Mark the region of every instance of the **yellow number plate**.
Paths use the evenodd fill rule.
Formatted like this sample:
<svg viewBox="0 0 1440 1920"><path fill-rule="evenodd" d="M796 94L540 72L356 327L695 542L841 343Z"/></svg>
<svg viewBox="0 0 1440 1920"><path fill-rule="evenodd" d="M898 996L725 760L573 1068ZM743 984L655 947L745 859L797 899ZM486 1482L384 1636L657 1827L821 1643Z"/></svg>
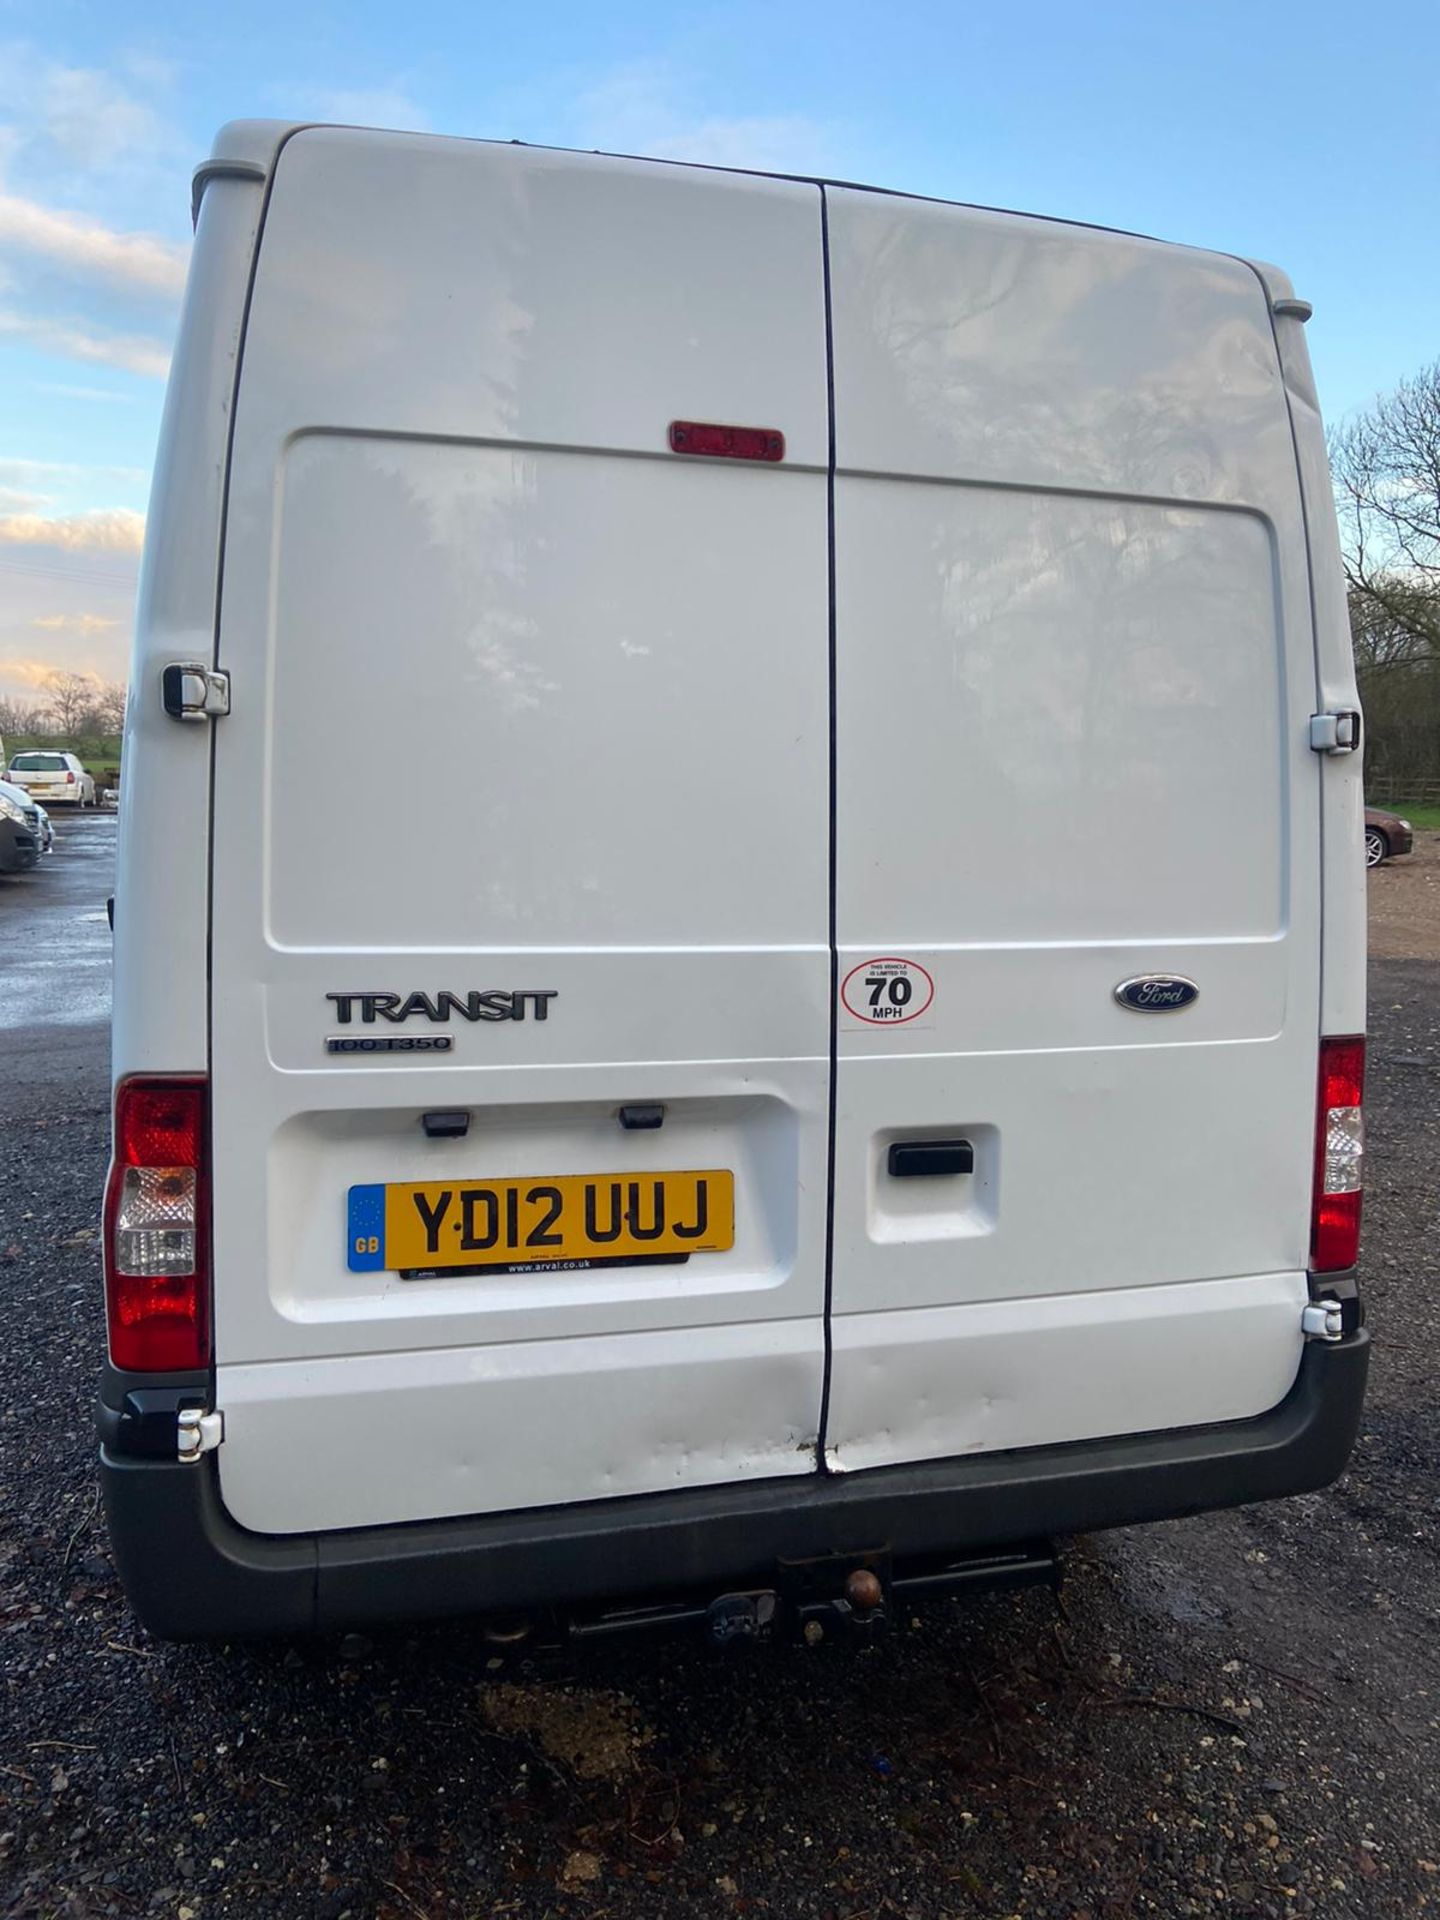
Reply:
<svg viewBox="0 0 1440 1920"><path fill-rule="evenodd" d="M728 1250L734 1242L734 1178L730 1170L690 1170L427 1184L395 1183L351 1186L348 1193L348 1267L354 1272L393 1270L415 1278L462 1270L567 1269L677 1259L693 1253Z"/></svg>

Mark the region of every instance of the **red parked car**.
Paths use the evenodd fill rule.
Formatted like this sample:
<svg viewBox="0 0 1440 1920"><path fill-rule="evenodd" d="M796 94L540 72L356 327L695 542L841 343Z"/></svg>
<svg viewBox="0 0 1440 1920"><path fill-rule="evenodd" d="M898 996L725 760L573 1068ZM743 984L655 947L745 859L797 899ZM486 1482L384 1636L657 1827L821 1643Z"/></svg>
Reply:
<svg viewBox="0 0 1440 1920"><path fill-rule="evenodd" d="M1377 866L1393 856L1410 854L1413 847L1413 835L1410 823L1398 815L1379 809L1367 807L1365 811L1365 859L1367 868Z"/></svg>

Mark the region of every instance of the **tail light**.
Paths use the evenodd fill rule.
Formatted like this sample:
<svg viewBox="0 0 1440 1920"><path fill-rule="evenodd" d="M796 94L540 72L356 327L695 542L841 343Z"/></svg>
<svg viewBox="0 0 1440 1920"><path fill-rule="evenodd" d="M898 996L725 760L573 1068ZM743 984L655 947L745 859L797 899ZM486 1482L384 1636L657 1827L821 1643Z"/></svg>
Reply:
<svg viewBox="0 0 1440 1920"><path fill-rule="evenodd" d="M1336 1272L1355 1266L1358 1254L1362 1202L1364 1037L1325 1038L1321 1041L1310 1269L1315 1272Z"/></svg>
<svg viewBox="0 0 1440 1920"><path fill-rule="evenodd" d="M67 770L66 775L66 784L75 784L75 776L73 771Z"/></svg>
<svg viewBox="0 0 1440 1920"><path fill-rule="evenodd" d="M210 1310L208 1260L208 1175L205 1133L206 1087L201 1077L125 1079L116 1093L114 1151L105 1192L104 1227L108 1332L111 1358L117 1369L140 1371L195 1371L210 1363Z"/></svg>

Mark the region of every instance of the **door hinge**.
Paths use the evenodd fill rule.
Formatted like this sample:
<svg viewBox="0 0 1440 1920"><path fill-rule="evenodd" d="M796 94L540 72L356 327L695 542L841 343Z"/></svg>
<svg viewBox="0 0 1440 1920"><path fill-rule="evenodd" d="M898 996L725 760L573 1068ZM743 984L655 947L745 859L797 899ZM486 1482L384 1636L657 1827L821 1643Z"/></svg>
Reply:
<svg viewBox="0 0 1440 1920"><path fill-rule="evenodd" d="M162 671L162 704L167 715L182 720L198 720L223 717L230 713L230 677L227 671L208 668L202 664L181 662L168 664Z"/></svg>
<svg viewBox="0 0 1440 1920"><path fill-rule="evenodd" d="M182 1463L198 1462L202 1455L219 1447L224 1437L224 1420L222 1412L193 1408L180 1410L177 1416L177 1458Z"/></svg>
<svg viewBox="0 0 1440 1920"><path fill-rule="evenodd" d="M1352 753L1359 749L1361 738L1361 714L1357 709L1312 714L1310 721L1310 746L1313 751L1332 755Z"/></svg>
<svg viewBox="0 0 1440 1920"><path fill-rule="evenodd" d="M1334 1343L1344 1338L1344 1317L1342 1303L1334 1298L1326 1298L1308 1304L1303 1310L1301 1319L1302 1331L1306 1339Z"/></svg>

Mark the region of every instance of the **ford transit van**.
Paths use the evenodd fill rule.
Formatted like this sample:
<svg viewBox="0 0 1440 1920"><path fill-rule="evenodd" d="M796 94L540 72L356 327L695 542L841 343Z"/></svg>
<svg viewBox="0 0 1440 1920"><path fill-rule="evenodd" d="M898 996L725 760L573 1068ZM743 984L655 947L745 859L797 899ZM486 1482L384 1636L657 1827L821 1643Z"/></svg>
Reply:
<svg viewBox="0 0 1440 1920"><path fill-rule="evenodd" d="M115 913L114 1154L105 1203L109 1351L99 1414L108 1523L133 1607L162 1636L279 1632L442 1613L688 1608L723 1633L764 1633L809 1609L878 1614L894 1584L1026 1568L1051 1536L1316 1489L1340 1472L1357 1429L1367 1357L1357 1294L1365 939L1359 720L1326 459L1297 297L1273 267L1111 231L809 180L354 128L231 124L195 179L196 237L154 479L127 722Z"/></svg>

